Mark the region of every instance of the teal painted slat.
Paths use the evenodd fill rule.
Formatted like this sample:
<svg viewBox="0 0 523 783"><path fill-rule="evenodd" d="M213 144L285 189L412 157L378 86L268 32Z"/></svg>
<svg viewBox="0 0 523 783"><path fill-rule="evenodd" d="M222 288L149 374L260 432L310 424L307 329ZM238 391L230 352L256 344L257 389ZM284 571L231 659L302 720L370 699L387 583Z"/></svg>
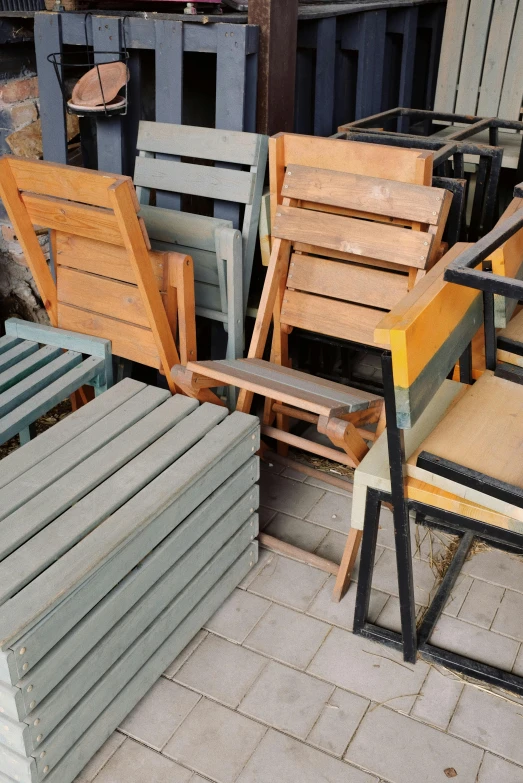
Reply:
<svg viewBox="0 0 523 783"><path fill-rule="evenodd" d="M39 349L38 343L27 341L23 341L1 354L0 355L0 372L6 370L26 358Z"/></svg>
<svg viewBox="0 0 523 783"><path fill-rule="evenodd" d="M104 371L105 364L102 359L95 357L89 357L80 364L52 383L46 388L24 403L16 410L4 417L0 424L0 442L5 442L15 435L21 430L37 420L41 416L82 386Z"/></svg>
<svg viewBox="0 0 523 783"><path fill-rule="evenodd" d="M141 561L143 551L150 551L172 531L171 517L168 509L132 539L128 544L109 559L97 570L95 580L87 580L78 587L62 602L43 617L39 623L20 639L10 652L10 673L13 662L16 667L14 679L23 677L21 649L25 648L29 655L29 669L50 652L57 643L116 585ZM246 492L250 490L259 477L259 459L253 456L192 512L196 527L201 526L202 534L206 531L207 519L210 525L217 519ZM258 494L256 490L253 499L257 504Z"/></svg>
<svg viewBox="0 0 523 783"><path fill-rule="evenodd" d="M12 318L5 322L6 333L28 340L32 340L42 344L51 345L68 350L76 351L83 354L105 358L107 349L110 345L110 340L74 332L42 324L38 324L20 319Z"/></svg>
<svg viewBox="0 0 523 783"><path fill-rule="evenodd" d="M253 543L247 549L214 585L196 607L173 633L163 643L156 652L143 666L140 671L93 723L46 779L51 783L71 783L87 762L124 718L147 692L169 664L184 648L202 626L206 623L227 597L246 575L257 558L257 544Z"/></svg>
<svg viewBox="0 0 523 783"><path fill-rule="evenodd" d="M110 414L146 387L145 384L129 379L125 379L99 397L82 407L65 418L56 426L42 433L33 442L30 450L16 450L7 456L3 458L0 474L0 509L5 501L5 487L33 469L40 463L97 422ZM63 474L57 471L56 478Z"/></svg>
<svg viewBox="0 0 523 783"><path fill-rule="evenodd" d="M10 749L16 753L28 756L32 753L34 747L30 732L29 726L23 722L13 720L3 715L0 724L0 749L4 746Z"/></svg>
<svg viewBox="0 0 523 783"><path fill-rule="evenodd" d="M0 355L10 350L20 343L22 340L14 335L7 334L1 337L0 338ZM7 321L6 326L7 328Z"/></svg>
<svg viewBox="0 0 523 783"><path fill-rule="evenodd" d="M50 346L45 346L4 372L0 374L0 394L42 367L61 355L61 348Z"/></svg>
<svg viewBox="0 0 523 783"><path fill-rule="evenodd" d="M234 412L127 503L103 522L85 538L46 570L45 577L35 580L0 607L1 648L5 649L33 628L58 600L62 601L98 568L143 529L147 523L152 527L151 519L158 523L163 514L167 514L167 529L163 528L163 538L254 454L259 448L260 424L256 417Z"/></svg>
<svg viewBox="0 0 523 783"><path fill-rule="evenodd" d="M82 360L81 354L71 351L59 354L59 356L49 363L37 370L31 375L0 394L0 428L2 425L1 418L18 408L25 402L46 388L53 382L62 377L70 370L80 364Z"/></svg>

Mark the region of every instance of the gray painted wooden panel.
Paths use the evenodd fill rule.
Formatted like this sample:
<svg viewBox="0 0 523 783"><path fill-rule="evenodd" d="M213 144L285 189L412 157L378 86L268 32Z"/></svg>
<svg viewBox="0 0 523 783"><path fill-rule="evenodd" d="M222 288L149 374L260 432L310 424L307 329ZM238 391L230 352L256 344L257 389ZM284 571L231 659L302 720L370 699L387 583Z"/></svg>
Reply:
<svg viewBox="0 0 523 783"><path fill-rule="evenodd" d="M0 374L0 393L2 393L33 373L56 358L61 355L61 349L53 346L45 346L36 352L14 366Z"/></svg>
<svg viewBox="0 0 523 783"><path fill-rule="evenodd" d="M463 114L476 114L485 52L491 16L493 0L471 0L469 10L459 78L458 91L456 99L455 112Z"/></svg>
<svg viewBox="0 0 523 783"><path fill-rule="evenodd" d="M146 693L169 664L183 649L197 632L210 618L236 586L241 582L257 559L257 545L254 541L248 548L216 583L197 606L185 619L142 668L129 684L90 727L57 766L46 778L50 783L71 783L87 762L124 718Z"/></svg>
<svg viewBox="0 0 523 783"><path fill-rule="evenodd" d="M176 395L143 417L135 424L59 480L37 495L0 523L1 544L3 551L14 550L3 561L0 576L0 604L10 598L92 530L101 521L106 518L160 473L221 419L212 410L198 409L196 400ZM192 439L184 441L184 435L190 427ZM196 408L195 412L185 419L188 413Z"/></svg>
<svg viewBox="0 0 523 783"><path fill-rule="evenodd" d="M0 724L0 747L4 746L11 749L16 753L28 756L31 755L34 748L33 741L30 735L30 730L27 723L15 721L3 714Z"/></svg>
<svg viewBox="0 0 523 783"><path fill-rule="evenodd" d="M84 421L87 426L78 434L10 483L0 491L0 519L4 518L63 476L73 468L140 419L144 415L162 403L170 396L168 391L144 386L104 417L98 416L93 426L87 416ZM60 428L70 420L60 421ZM33 451L33 443L26 451ZM89 408L94 402L84 408ZM55 432L56 427L49 432Z"/></svg>
<svg viewBox="0 0 523 783"><path fill-rule="evenodd" d="M462 53L465 34L468 11L470 0L448 0L447 4L443 37L439 65L434 110L440 112L454 112Z"/></svg>
<svg viewBox="0 0 523 783"><path fill-rule="evenodd" d="M14 411L6 415L0 423L0 442L8 440L40 417L79 388L104 372L105 366L104 360L96 357L89 357L76 367L70 370L64 375L39 392L33 397L21 405Z"/></svg>
<svg viewBox="0 0 523 783"><path fill-rule="evenodd" d="M219 287L217 286L195 280L195 293L196 309L203 308L214 311L222 312L222 304Z"/></svg>
<svg viewBox="0 0 523 783"><path fill-rule="evenodd" d="M37 351L39 347L37 343L29 341L23 341L0 354L0 372L6 370L32 354Z"/></svg>
<svg viewBox="0 0 523 783"><path fill-rule="evenodd" d="M495 0L490 25L489 35L483 68L480 93L477 111L479 116L490 117L503 116L498 114L503 82L518 0Z"/></svg>
<svg viewBox="0 0 523 783"><path fill-rule="evenodd" d="M507 61L502 90L499 108L499 117L512 120L519 120L523 95L523 46L520 44L523 39L523 5L520 1L518 8L512 33L512 43Z"/></svg>
<svg viewBox="0 0 523 783"><path fill-rule="evenodd" d="M241 519L231 512L170 570L154 586L133 608L51 693L30 715L28 721L41 720L38 728L45 741L37 742L36 752L46 751L46 762L54 757L54 762L58 761L87 727L85 721L98 715L145 661L152 655L164 639L172 633L216 581L216 573L223 573L245 549L257 534L256 516Z"/></svg>
<svg viewBox="0 0 523 783"><path fill-rule="evenodd" d="M139 214L144 219L150 239L172 244L190 247L215 252L215 232L216 228L232 226L230 221L182 212L143 205ZM135 173L135 181L138 181Z"/></svg>
<svg viewBox="0 0 523 783"><path fill-rule="evenodd" d="M16 450L2 460L2 469L0 473L0 489L4 487L26 473L70 441L83 431L90 427L126 402L137 393L145 388L145 384L129 379L125 379L99 397L74 412L56 426L40 434L37 439L32 442L30 450ZM5 496L0 491L0 507L3 507ZM62 474L57 472L56 477Z"/></svg>
<svg viewBox="0 0 523 783"><path fill-rule="evenodd" d="M210 432L151 483L100 525L36 579L0 608L1 645L3 649L29 631L57 600L62 600L107 560L156 518L166 511L173 529L259 448L259 422L257 418L234 412Z"/></svg>
<svg viewBox="0 0 523 783"><path fill-rule="evenodd" d="M81 354L71 351L62 353L52 361L39 369L31 375L0 394L0 417L4 416L44 389L71 369L79 365L82 360Z"/></svg>
<svg viewBox="0 0 523 783"><path fill-rule="evenodd" d="M210 128L142 121L140 125L137 146L138 150L144 150L175 155L248 165L254 165L258 157L259 136L250 133L227 130L217 130Z"/></svg>
<svg viewBox="0 0 523 783"><path fill-rule="evenodd" d="M111 345L109 340L41 324L32 323L21 319L12 318L5 321L6 333L16 335L21 338L80 352L84 354L105 358Z"/></svg>
<svg viewBox="0 0 523 783"><path fill-rule="evenodd" d="M186 194L237 202L244 204L250 203L253 196L255 178L252 173L248 172L166 160L157 160L153 158L137 156L135 164L135 180L143 187L174 191L178 190Z"/></svg>
<svg viewBox="0 0 523 783"><path fill-rule="evenodd" d="M170 514L165 513L143 530L124 548L119 551L95 572L94 577L85 581L62 602L43 617L35 627L19 640L14 650L10 650L18 667L18 676L23 677L20 650L25 647L30 657L29 670L50 651L59 640L67 633L133 568L141 561L144 551L151 551L172 530ZM193 513L197 525L205 532L205 520L219 517L246 492L253 487L259 476L259 461L257 457L252 457L217 488ZM254 501L258 498L256 487Z"/></svg>
<svg viewBox="0 0 523 783"><path fill-rule="evenodd" d="M0 354L2 354L9 350L13 348L22 341L11 335L7 334L0 338Z"/></svg>

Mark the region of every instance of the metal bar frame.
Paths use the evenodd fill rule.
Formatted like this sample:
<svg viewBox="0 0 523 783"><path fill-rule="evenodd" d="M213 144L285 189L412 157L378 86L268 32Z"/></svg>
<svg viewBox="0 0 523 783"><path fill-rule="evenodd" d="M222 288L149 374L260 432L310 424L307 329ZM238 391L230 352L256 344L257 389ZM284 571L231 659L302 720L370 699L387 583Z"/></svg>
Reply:
<svg viewBox="0 0 523 783"><path fill-rule="evenodd" d="M356 634L401 651L405 660L414 664L419 654L425 660L442 665L465 675L523 696L523 678L499 668L431 644L430 637L452 590L468 553L475 539L482 540L502 550L523 554L523 534L500 528L417 501L409 501L404 490L405 474L405 462L403 444L403 431L397 427L391 353L387 351L382 356L391 480L391 493L368 487L367 492L353 630ZM410 549L410 511L416 512L416 519L429 527L435 527L460 537L461 541L418 630L415 621L415 599L413 585L413 567ZM392 503L396 546L398 589L400 599L401 633L391 631L368 621L368 616L381 504L385 502Z"/></svg>

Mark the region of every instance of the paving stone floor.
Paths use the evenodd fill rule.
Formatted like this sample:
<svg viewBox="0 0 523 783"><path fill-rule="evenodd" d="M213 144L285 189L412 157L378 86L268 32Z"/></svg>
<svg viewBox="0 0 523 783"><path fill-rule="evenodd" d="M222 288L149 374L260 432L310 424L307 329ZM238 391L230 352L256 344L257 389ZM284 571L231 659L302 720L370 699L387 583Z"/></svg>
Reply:
<svg viewBox="0 0 523 783"><path fill-rule="evenodd" d="M523 783L523 705L420 661L414 666L406 664L396 652L351 634L356 585L338 605L330 600L334 577L308 566L261 549L260 561L247 578L167 671L78 777L77 783L345 783L444 783L454 777L457 783ZM523 559L483 548L466 563L433 637L437 643L476 654L523 675ZM351 495L293 471L273 466L262 471L262 526L279 537L339 561L350 522ZM371 607L372 618L391 629L399 626L391 513L383 509ZM444 554L448 540L419 528L414 537L416 598L421 611L434 588L436 578L430 564Z"/></svg>

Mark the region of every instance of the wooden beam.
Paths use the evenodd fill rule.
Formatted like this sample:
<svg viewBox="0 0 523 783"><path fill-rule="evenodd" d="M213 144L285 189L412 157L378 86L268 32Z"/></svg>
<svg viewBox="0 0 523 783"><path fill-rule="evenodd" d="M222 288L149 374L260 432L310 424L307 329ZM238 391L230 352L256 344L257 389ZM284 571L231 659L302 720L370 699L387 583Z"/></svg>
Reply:
<svg viewBox="0 0 523 783"><path fill-rule="evenodd" d="M270 135L283 131L292 132L294 123L294 100L297 44L298 0L249 0L248 24L259 25L260 31L258 77L257 120L257 132Z"/></svg>

